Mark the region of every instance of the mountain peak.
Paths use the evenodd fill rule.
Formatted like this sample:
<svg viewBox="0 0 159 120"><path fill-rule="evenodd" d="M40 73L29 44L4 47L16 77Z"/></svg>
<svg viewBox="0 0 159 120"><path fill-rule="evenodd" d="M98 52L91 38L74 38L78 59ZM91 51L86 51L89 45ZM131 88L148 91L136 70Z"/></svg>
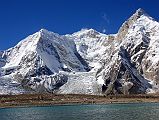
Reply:
<svg viewBox="0 0 159 120"><path fill-rule="evenodd" d="M146 12L141 8L140 8L136 10L136 13L142 13L142 14Z"/></svg>
<svg viewBox="0 0 159 120"><path fill-rule="evenodd" d="M124 37L127 33L129 28L143 15L152 19L142 8L140 8L137 10L136 11L128 20L123 23L118 32L117 39L121 40L121 39L125 38Z"/></svg>
<svg viewBox="0 0 159 120"><path fill-rule="evenodd" d="M38 31L40 32L47 32L49 31L43 28Z"/></svg>
<svg viewBox="0 0 159 120"><path fill-rule="evenodd" d="M73 33L73 36L80 37L88 36L86 37L90 36L94 35L93 36L95 35L99 35L100 33L95 30L91 28L92 29L81 29L80 31Z"/></svg>
<svg viewBox="0 0 159 120"><path fill-rule="evenodd" d="M38 30L39 34L48 34L50 32L46 29L42 29L44 28L40 29L39 32Z"/></svg>
<svg viewBox="0 0 159 120"><path fill-rule="evenodd" d="M97 32L97 31L91 28L90 29L86 28L82 29L79 31L75 33L90 33L91 32L92 33Z"/></svg>
<svg viewBox="0 0 159 120"><path fill-rule="evenodd" d="M140 9L136 10L135 14L132 16L137 16L138 18L143 15L149 16L148 15L142 8L138 8Z"/></svg>
<svg viewBox="0 0 159 120"><path fill-rule="evenodd" d="M46 29L42 29L44 28L40 29L37 33L42 37L52 38L53 37L59 37L60 35L56 33L49 31Z"/></svg>

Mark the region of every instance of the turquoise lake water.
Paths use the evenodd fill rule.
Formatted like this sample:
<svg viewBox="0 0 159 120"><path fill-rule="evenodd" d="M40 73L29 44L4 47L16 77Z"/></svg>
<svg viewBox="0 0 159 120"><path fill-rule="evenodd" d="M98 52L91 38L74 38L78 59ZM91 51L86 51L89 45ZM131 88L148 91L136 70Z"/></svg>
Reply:
<svg viewBox="0 0 159 120"><path fill-rule="evenodd" d="M35 107L17 108L4 108L0 109L0 120L159 120L159 103L132 103L130 104L116 104L96 105L68 105L60 106L40 107Z"/></svg>

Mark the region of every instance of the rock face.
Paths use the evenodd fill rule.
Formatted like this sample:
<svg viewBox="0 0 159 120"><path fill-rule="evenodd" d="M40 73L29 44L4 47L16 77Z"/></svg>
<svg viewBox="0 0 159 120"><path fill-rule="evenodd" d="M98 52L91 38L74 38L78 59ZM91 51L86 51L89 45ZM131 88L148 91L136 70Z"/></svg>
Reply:
<svg viewBox="0 0 159 120"><path fill-rule="evenodd" d="M123 23L117 34L107 35L98 32L92 29L82 29L81 31L68 35L60 35L43 29L19 42L16 46L5 51L0 51L0 83L9 80L6 84L16 83L16 92L11 93L22 93L18 91L36 92L53 92L67 94L69 93L74 94L124 94L155 93L159 91L158 81L159 77L159 23L152 18L141 9L138 9L127 21ZM0 84L2 95L5 88L8 88L4 84Z"/></svg>
<svg viewBox="0 0 159 120"><path fill-rule="evenodd" d="M124 22L122 26L120 28L118 32L116 40L117 39L118 40L122 40L128 32L129 28L131 28L132 25L143 15L147 15L144 11L144 9L143 11L140 7L136 12L136 13L131 16L128 20Z"/></svg>
<svg viewBox="0 0 159 120"><path fill-rule="evenodd" d="M3 51L0 51L0 67L4 66L6 62L5 57L4 55L3 57Z"/></svg>
<svg viewBox="0 0 159 120"><path fill-rule="evenodd" d="M136 13L125 22L120 29L115 40L119 41L119 45L115 50L114 48L111 54L112 56L113 57L103 58L105 60L104 64L97 74L97 79L102 79L105 83L106 89L107 87L107 89L103 91L107 94L124 93L137 93L158 92L158 87L156 90L156 86L158 81L158 69L157 65L159 60L158 57L158 47L159 33L159 23L146 14L143 10L139 9ZM125 91L125 84L128 84L126 83L131 83L131 87L128 87L129 89ZM151 85L150 83L151 80Z"/></svg>

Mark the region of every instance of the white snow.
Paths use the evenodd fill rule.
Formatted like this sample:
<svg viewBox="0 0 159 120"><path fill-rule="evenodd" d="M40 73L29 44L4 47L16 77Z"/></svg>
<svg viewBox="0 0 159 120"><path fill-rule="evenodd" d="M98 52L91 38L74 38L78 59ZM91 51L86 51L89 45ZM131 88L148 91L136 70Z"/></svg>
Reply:
<svg viewBox="0 0 159 120"><path fill-rule="evenodd" d="M99 85L100 83L101 85L105 84L104 80L103 80L102 76L99 76L97 80Z"/></svg>
<svg viewBox="0 0 159 120"><path fill-rule="evenodd" d="M93 94L91 95L100 94L101 92L101 85L98 84L95 78L95 73L93 72L76 72L75 74L73 73L68 74L69 78L68 77L68 82L61 87L59 89L58 93L63 94Z"/></svg>

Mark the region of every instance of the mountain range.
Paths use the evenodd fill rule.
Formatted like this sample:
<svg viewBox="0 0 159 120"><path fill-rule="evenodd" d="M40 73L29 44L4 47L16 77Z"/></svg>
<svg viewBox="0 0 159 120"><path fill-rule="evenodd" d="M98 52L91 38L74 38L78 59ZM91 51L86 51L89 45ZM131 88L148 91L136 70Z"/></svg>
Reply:
<svg viewBox="0 0 159 120"><path fill-rule="evenodd" d="M91 94L96 95L107 94L105 95L114 94L142 94L157 93L159 89L159 23L140 8L126 21L122 25L117 33L108 35L99 32L93 29L83 29L80 31L72 34L62 35L43 29L29 36L20 42L15 46L7 50L0 51L0 94L14 94L37 93L44 93L46 92L60 94Z"/></svg>

